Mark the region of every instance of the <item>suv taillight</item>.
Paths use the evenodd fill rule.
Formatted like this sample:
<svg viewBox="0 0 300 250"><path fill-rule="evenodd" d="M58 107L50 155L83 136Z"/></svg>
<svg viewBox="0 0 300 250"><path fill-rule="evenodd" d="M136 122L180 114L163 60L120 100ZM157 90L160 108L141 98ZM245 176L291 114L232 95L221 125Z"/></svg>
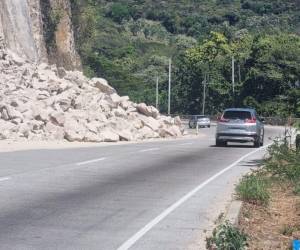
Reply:
<svg viewBox="0 0 300 250"><path fill-rule="evenodd" d="M251 118L253 119L246 119L245 122L248 123L256 123L256 118Z"/></svg>

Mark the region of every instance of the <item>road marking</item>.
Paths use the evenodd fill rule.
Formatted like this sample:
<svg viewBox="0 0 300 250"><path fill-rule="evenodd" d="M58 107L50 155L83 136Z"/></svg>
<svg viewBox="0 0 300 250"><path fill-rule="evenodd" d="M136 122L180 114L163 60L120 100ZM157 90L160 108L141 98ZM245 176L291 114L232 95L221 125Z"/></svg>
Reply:
<svg viewBox="0 0 300 250"><path fill-rule="evenodd" d="M140 152L147 152L160 150L160 148L150 148L148 149L138 151Z"/></svg>
<svg viewBox="0 0 300 250"><path fill-rule="evenodd" d="M94 159L86 161L75 163L76 166L80 166L89 164L105 160L107 158L103 157L102 158Z"/></svg>
<svg viewBox="0 0 300 250"><path fill-rule="evenodd" d="M246 154L230 165L211 177L192 190L172 205L168 207L168 208L155 218L147 224L136 233L119 247L117 250L127 250L130 248L148 232L170 214L180 206L188 200L207 185L216 179L220 176L234 167L244 160L248 157L256 153L261 150L266 148L272 144L270 144L263 147L257 149Z"/></svg>
<svg viewBox="0 0 300 250"><path fill-rule="evenodd" d="M0 178L0 182L11 180L11 177L3 177L5 178Z"/></svg>
<svg viewBox="0 0 300 250"><path fill-rule="evenodd" d="M184 143L182 144L178 144L181 146L193 145L193 143Z"/></svg>

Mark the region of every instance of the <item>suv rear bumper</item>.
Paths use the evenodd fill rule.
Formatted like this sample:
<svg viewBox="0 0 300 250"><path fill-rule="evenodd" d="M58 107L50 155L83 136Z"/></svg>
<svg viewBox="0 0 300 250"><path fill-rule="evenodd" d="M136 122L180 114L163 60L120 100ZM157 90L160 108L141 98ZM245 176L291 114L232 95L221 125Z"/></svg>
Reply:
<svg viewBox="0 0 300 250"><path fill-rule="evenodd" d="M256 133L245 133L241 134L225 133L218 133L216 136L216 138L217 140L233 142L254 142L256 141L258 136L257 135Z"/></svg>

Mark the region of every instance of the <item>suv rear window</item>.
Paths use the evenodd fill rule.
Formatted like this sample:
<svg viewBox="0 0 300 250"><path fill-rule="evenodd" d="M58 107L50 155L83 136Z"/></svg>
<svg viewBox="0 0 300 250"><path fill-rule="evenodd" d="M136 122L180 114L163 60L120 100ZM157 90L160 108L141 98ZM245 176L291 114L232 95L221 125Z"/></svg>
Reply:
<svg viewBox="0 0 300 250"><path fill-rule="evenodd" d="M252 117L251 112L247 111L225 111L224 115L223 116L224 119L236 120L237 119L243 120L248 119L252 119Z"/></svg>

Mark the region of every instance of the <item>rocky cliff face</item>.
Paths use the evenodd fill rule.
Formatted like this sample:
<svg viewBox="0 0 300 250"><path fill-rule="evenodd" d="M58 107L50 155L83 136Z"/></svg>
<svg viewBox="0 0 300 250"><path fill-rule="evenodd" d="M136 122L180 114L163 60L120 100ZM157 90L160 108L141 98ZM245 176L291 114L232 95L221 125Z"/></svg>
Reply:
<svg viewBox="0 0 300 250"><path fill-rule="evenodd" d="M6 45L9 49L22 56L32 61L35 61L39 59L38 50L38 43L37 45L34 39L33 28L32 22L30 18L29 6L26 1L22 0L0 0L0 24L2 36L4 37Z"/></svg>
<svg viewBox="0 0 300 250"><path fill-rule="evenodd" d="M71 20L71 10L69 0L0 0L0 36L4 37L4 40L7 48L13 51L20 56L34 62L51 62L64 67L69 70L77 69L81 69L80 59L76 51L75 46ZM53 33L51 44L47 44L49 41L49 32ZM42 8L47 4L49 8Z"/></svg>
<svg viewBox="0 0 300 250"><path fill-rule="evenodd" d="M63 67L68 70L81 69L81 63L80 58L76 50L75 45L73 29L71 19L71 9L70 0L39 0L41 1L43 21L44 27L44 36L50 38L49 44L46 44L48 51L48 57L51 64L53 63Z"/></svg>

